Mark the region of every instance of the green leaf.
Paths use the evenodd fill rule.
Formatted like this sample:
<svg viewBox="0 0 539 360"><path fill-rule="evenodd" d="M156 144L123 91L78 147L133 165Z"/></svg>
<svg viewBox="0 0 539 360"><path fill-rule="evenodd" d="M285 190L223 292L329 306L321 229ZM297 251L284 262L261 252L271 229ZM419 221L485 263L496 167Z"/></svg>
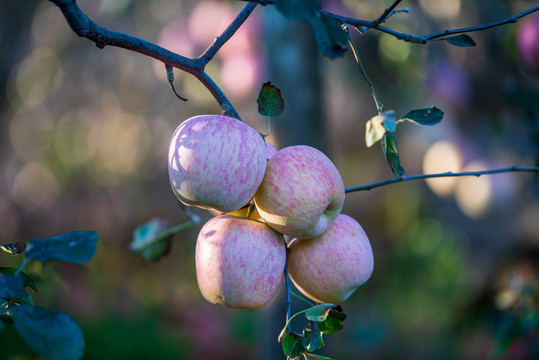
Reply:
<svg viewBox="0 0 539 360"><path fill-rule="evenodd" d="M26 243L24 242L16 242L18 243L0 245L0 250L2 250L14 256L23 253L26 247Z"/></svg>
<svg viewBox="0 0 539 360"><path fill-rule="evenodd" d="M472 47L476 46L476 44L474 40L469 35L465 34L462 34L458 35L441 39L439 40L443 40L446 41L452 45L459 47Z"/></svg>
<svg viewBox="0 0 539 360"><path fill-rule="evenodd" d="M419 109L413 110L409 112L398 121L399 123L403 121L409 121L417 124L422 125L432 126L438 124L442 119L445 113L440 109L433 106L432 108Z"/></svg>
<svg viewBox="0 0 539 360"><path fill-rule="evenodd" d="M29 287L35 292L37 292L37 288L34 280L29 276L23 272L20 272L19 276L22 276L23 282L23 286L25 287ZM0 274L6 274L15 275L17 271L17 268L0 267Z"/></svg>
<svg viewBox="0 0 539 360"><path fill-rule="evenodd" d="M342 307L339 305L328 303L316 305L306 310L305 316L308 320L318 322L324 321L328 316L331 310L336 308L342 311Z"/></svg>
<svg viewBox="0 0 539 360"><path fill-rule="evenodd" d="M313 27L315 38L319 46L321 54L331 59L343 56L348 47L348 41L349 37L347 28L339 21L333 18L323 14L319 14L321 16L313 17L310 21Z"/></svg>
<svg viewBox="0 0 539 360"><path fill-rule="evenodd" d="M22 305L10 308L10 310L14 324L19 333L32 348L41 355L54 360L64 360L81 359L83 355L85 346L82 332L79 326L71 317L64 313L54 313L38 307L27 305Z"/></svg>
<svg viewBox="0 0 539 360"><path fill-rule="evenodd" d="M261 115L266 116L273 117L281 115L284 109L285 104L280 89L273 85L268 81L263 84L259 93L257 100L258 107L258 111Z"/></svg>
<svg viewBox="0 0 539 360"><path fill-rule="evenodd" d="M381 142L383 151L387 161L396 179L401 176L405 173L405 172L400 163L398 151L395 137L393 132L386 132L383 137Z"/></svg>
<svg viewBox="0 0 539 360"><path fill-rule="evenodd" d="M318 0L276 0L275 5L278 11L282 13L285 17L308 21L318 14L321 6Z"/></svg>
<svg viewBox="0 0 539 360"><path fill-rule="evenodd" d="M365 139L367 147L370 147L383 138L386 131L395 131L397 122L396 115L394 110L389 110L382 113L368 120L366 124L366 128Z"/></svg>
<svg viewBox="0 0 539 360"><path fill-rule="evenodd" d="M319 330L324 334L330 334L339 331L343 328L343 323L347 316L341 309L341 312L332 312L323 322L319 322L318 325Z"/></svg>
<svg viewBox="0 0 539 360"><path fill-rule="evenodd" d="M322 334L318 327L314 321L310 321L305 327L303 333L303 344L307 352L311 352L315 351L320 348L323 347Z"/></svg>
<svg viewBox="0 0 539 360"><path fill-rule="evenodd" d="M31 296L25 291L24 276L15 276L11 274L7 273L0 273L0 298L11 303L20 304L28 304L33 305L33 300Z"/></svg>
<svg viewBox="0 0 539 360"><path fill-rule="evenodd" d="M296 356L300 355L305 352L305 348L303 342L304 337L296 333L292 332L287 332L282 340L282 347L283 351L286 356Z"/></svg>
<svg viewBox="0 0 539 360"><path fill-rule="evenodd" d="M168 228L168 223L164 220L156 218L134 230L133 239L130 245L130 250L133 252L138 254L148 261L155 261L169 253L171 246L171 239L173 234L169 234L168 236L163 236L162 232Z"/></svg>
<svg viewBox="0 0 539 360"><path fill-rule="evenodd" d="M328 334L336 332L342 329L343 323L347 316L340 305L330 304L321 304L311 308L306 311L305 315L308 320L315 321L320 331L324 334Z"/></svg>
<svg viewBox="0 0 539 360"><path fill-rule="evenodd" d="M5 329L9 326L13 324L13 321L10 314L8 309L9 307L9 302L3 299L0 299L0 330Z"/></svg>
<svg viewBox="0 0 539 360"><path fill-rule="evenodd" d="M23 277L15 276L11 274L5 273L0 273L0 298L7 300L13 299L17 299L21 297L26 295L26 291L24 289L24 282Z"/></svg>
<svg viewBox="0 0 539 360"><path fill-rule="evenodd" d="M191 215L191 220L169 228L167 221L156 218L135 229L133 236L133 240L130 245L130 249L131 251L140 255L146 260L150 262L156 261L169 253L171 248L173 236L177 233L191 227L200 222L199 216Z"/></svg>
<svg viewBox="0 0 539 360"><path fill-rule="evenodd" d="M25 258L42 262L46 262L54 260L61 260L78 264L84 263L90 260L95 254L98 237L97 233L93 231L76 231L53 237L45 238L37 238L29 239L27 248L24 253Z"/></svg>

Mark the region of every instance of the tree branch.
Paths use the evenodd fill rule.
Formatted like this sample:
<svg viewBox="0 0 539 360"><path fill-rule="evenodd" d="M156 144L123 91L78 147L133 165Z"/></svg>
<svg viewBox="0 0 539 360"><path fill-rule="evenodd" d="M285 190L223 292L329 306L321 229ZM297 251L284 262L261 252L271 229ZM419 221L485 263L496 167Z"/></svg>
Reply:
<svg viewBox="0 0 539 360"><path fill-rule="evenodd" d="M231 103L222 91L208 75L204 71L205 66L220 48L234 33L237 29L249 15L257 4L248 4L233 23L237 26L231 26L219 37L224 40L215 42L208 50L212 49L207 60L205 58L193 59L188 58L175 53L148 41L126 34L106 29L96 24L80 9L75 0L49 0L59 8L66 19L73 32L94 42L99 48L103 48L108 45L122 48L139 53L163 62L167 66L177 68L193 75L206 87L215 98L223 110L224 114L237 118L241 120L238 114Z"/></svg>
<svg viewBox="0 0 539 360"><path fill-rule="evenodd" d="M510 172L539 172L539 166L535 167L523 167L511 166L513 167L481 171L473 171L456 173L450 172L431 174L426 174L407 176L403 176L366 185L345 189L345 193L360 191L370 190L374 188L383 186L395 183L413 180L433 178L450 177L475 176L478 177L482 175L486 175Z"/></svg>
<svg viewBox="0 0 539 360"><path fill-rule="evenodd" d="M476 26L443 31L431 34L418 34L402 33L381 25L388 18L395 13L394 9L401 1L395 0L377 19L370 21L341 16L323 10L319 10L320 14L328 16L354 27L359 28L375 29L393 36L399 40L420 44L425 44L432 40L445 36L484 30L503 25L516 22L523 17L539 10L539 6L536 6L515 16L490 23ZM276 0L239 0L257 3L263 5L274 5ZM402 12L408 12L406 9Z"/></svg>
<svg viewBox="0 0 539 360"><path fill-rule="evenodd" d="M487 24L483 25L465 28L450 30L446 30L426 36L425 39L428 41L441 37L445 36L477 31L484 30L503 25L511 23L516 23L519 19L523 17L539 10L539 5L526 11L512 17L501 20Z"/></svg>
<svg viewBox="0 0 539 360"><path fill-rule="evenodd" d="M257 3L247 3L242 10L233 21L222 34L215 39L215 40L204 52L197 60L206 65L216 54L220 49L235 33L250 15L257 5Z"/></svg>
<svg viewBox="0 0 539 360"><path fill-rule="evenodd" d="M374 26L372 27L375 27L386 21L385 20L391 15L393 11L398 5L401 1L402 0L395 0L391 6L386 9L385 10L373 23Z"/></svg>

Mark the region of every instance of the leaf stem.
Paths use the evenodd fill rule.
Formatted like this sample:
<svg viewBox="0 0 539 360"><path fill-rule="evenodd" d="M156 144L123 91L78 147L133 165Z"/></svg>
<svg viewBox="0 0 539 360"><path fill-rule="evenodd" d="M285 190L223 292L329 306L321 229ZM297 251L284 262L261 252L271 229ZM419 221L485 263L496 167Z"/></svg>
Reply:
<svg viewBox="0 0 539 360"><path fill-rule="evenodd" d="M487 175L510 172L539 172L539 166L533 167L523 167L513 166L511 167L480 171L472 171L455 173L451 172L438 173L434 174L425 174L406 176L401 176L397 178L390 179L377 182L366 185L344 189L346 193L369 190L390 184L413 180L433 178L450 177L475 176L478 177L482 175Z"/></svg>
<svg viewBox="0 0 539 360"><path fill-rule="evenodd" d="M312 307L313 306L315 306L315 304L306 299L298 294L292 291L290 291L290 294L306 303L307 304Z"/></svg>
<svg viewBox="0 0 539 360"><path fill-rule="evenodd" d="M25 257L17 269L14 274L15 278L16 276L17 278L22 271L22 270L29 261L29 259Z"/></svg>
<svg viewBox="0 0 539 360"><path fill-rule="evenodd" d="M271 116L267 116L268 126L268 130L266 134L261 134L264 138L268 136L269 136L271 129Z"/></svg>
<svg viewBox="0 0 539 360"><path fill-rule="evenodd" d="M379 100L377 96L373 85L366 72L359 56L359 54L349 34L348 41L354 55L354 57L361 73L367 82L368 85L374 100L377 108L378 114L381 114L383 111L383 106L381 102Z"/></svg>
<svg viewBox="0 0 539 360"><path fill-rule="evenodd" d="M185 222L174 226L167 229L159 233L159 238L164 238L170 236L194 226L198 223L197 222L192 220L189 220Z"/></svg>
<svg viewBox="0 0 539 360"><path fill-rule="evenodd" d="M301 314L305 313L310 309L305 309L295 314L290 317L279 335L279 342L281 341L284 336L286 331L290 331L290 324L293 319L297 316Z"/></svg>

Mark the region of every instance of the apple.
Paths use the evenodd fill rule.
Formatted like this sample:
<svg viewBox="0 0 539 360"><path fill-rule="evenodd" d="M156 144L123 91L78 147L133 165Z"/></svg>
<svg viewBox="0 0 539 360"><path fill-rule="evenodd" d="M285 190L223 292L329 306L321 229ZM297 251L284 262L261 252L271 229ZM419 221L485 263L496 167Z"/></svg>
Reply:
<svg viewBox="0 0 539 360"><path fill-rule="evenodd" d="M267 159L269 159L278 152L278 151L275 146L269 143L266 143L266 155Z"/></svg>
<svg viewBox="0 0 539 360"><path fill-rule="evenodd" d="M539 14L533 14L528 18L524 19L517 33L517 47L519 56L524 66L534 74L539 75Z"/></svg>
<svg viewBox="0 0 539 360"><path fill-rule="evenodd" d="M313 300L322 303L330 303L339 304L348 299L355 290L369 279L373 271L374 261L372 249L368 238L360 224L352 218L341 213L325 232L316 238L305 240L293 239L289 245L288 266L290 278L296 286L304 295Z"/></svg>
<svg viewBox="0 0 539 360"><path fill-rule="evenodd" d="M202 228L197 239L195 254L196 274L199 288L205 299L211 303L232 308L257 309L270 301L277 291L283 275L286 261L286 248L282 235L278 233L262 222L245 218L239 218L227 214L211 218Z"/></svg>
<svg viewBox="0 0 539 360"><path fill-rule="evenodd" d="M254 199L257 210L261 217L270 226L277 231L288 236L303 239L316 237L325 231L341 211L345 196L343 180L335 166L328 157L315 148L303 145L285 147L279 151L268 160L266 172L263 181L255 195Z"/></svg>
<svg viewBox="0 0 539 360"><path fill-rule="evenodd" d="M216 210L222 212L232 212L238 210L251 200L258 188L263 178L267 163L265 142L262 136L254 129L236 119L221 115L202 115L193 117L181 123L174 133L170 143L168 159L169 177L172 188L175 194L181 202L187 205Z"/></svg>

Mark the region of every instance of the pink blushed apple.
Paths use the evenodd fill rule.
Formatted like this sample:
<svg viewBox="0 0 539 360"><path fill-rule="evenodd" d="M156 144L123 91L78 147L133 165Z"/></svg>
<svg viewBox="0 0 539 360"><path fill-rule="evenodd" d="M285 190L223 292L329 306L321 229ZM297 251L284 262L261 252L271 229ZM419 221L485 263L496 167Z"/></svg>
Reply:
<svg viewBox="0 0 539 360"><path fill-rule="evenodd" d="M325 231L341 211L345 196L343 181L339 172L329 158L317 149L307 146L299 145L284 148L272 156L268 161L265 176L254 198L257 211L267 224L279 232L288 236L303 239L313 238Z"/></svg>
<svg viewBox="0 0 539 360"><path fill-rule="evenodd" d="M170 183L175 194L181 202L187 205L216 210L223 212L231 212L239 209L251 200L258 188L263 178L266 167L266 148L264 140L257 131L240 121L226 116L218 115L203 115L190 118L182 123L176 130L172 137L169 149L168 162Z"/></svg>
<svg viewBox="0 0 539 360"><path fill-rule="evenodd" d="M197 281L200 290L205 299L211 303L232 308L256 309L269 302L277 291L283 275L286 259L286 248L282 236L262 222L228 215L221 215L209 220L202 228L197 239L195 256Z"/></svg>
<svg viewBox="0 0 539 360"><path fill-rule="evenodd" d="M266 155L267 159L269 159L278 152L277 148L273 145L269 143L266 142Z"/></svg>
<svg viewBox="0 0 539 360"><path fill-rule="evenodd" d="M317 302L339 304L348 299L355 290L369 279L373 271L374 261L372 249L368 238L360 224L352 218L341 213L325 232L316 238L304 240L293 239L289 245L289 255L288 264L290 278L296 286L304 295Z"/></svg>

